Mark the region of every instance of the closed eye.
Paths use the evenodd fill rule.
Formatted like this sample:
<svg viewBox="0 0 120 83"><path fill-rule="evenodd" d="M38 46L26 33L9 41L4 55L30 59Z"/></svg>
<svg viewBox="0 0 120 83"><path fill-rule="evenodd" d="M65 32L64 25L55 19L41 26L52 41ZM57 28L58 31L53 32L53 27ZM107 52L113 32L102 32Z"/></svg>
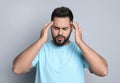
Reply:
<svg viewBox="0 0 120 83"><path fill-rule="evenodd" d="M61 28L57 27L54 26L53 28L56 30L59 30Z"/></svg>
<svg viewBox="0 0 120 83"><path fill-rule="evenodd" d="M52 27L56 30L57 30L61 29L65 31L69 29L68 27L61 28L54 26Z"/></svg>
<svg viewBox="0 0 120 83"><path fill-rule="evenodd" d="M66 26L65 28L61 28L64 30L68 30L68 28Z"/></svg>

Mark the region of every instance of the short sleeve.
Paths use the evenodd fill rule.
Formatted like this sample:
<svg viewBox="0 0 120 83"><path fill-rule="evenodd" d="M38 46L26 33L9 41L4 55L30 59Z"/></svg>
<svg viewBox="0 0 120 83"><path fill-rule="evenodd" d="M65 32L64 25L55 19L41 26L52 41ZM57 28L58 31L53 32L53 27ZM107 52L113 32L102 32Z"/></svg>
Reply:
<svg viewBox="0 0 120 83"><path fill-rule="evenodd" d="M36 66L40 59L40 56L44 54L45 49L43 48L45 48L44 45L43 45L36 56L33 60L32 63L32 67L36 67Z"/></svg>
<svg viewBox="0 0 120 83"><path fill-rule="evenodd" d="M35 67L39 60L39 52L33 60L32 63L32 67Z"/></svg>
<svg viewBox="0 0 120 83"><path fill-rule="evenodd" d="M89 65L85 58L83 56L83 62L84 68L85 68L89 69Z"/></svg>
<svg viewBox="0 0 120 83"><path fill-rule="evenodd" d="M81 56L83 64L83 67L89 69L89 65L87 61L84 57L80 48L78 46L77 48Z"/></svg>

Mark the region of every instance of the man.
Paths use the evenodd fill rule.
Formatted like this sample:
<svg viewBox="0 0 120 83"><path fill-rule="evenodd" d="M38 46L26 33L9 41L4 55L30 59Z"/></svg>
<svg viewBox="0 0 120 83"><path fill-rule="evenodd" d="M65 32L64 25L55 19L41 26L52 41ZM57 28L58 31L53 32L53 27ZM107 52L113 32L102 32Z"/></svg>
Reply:
<svg viewBox="0 0 120 83"><path fill-rule="evenodd" d="M51 22L44 25L44 27L41 32L40 38L34 44L29 47L24 51L18 55L15 59L13 63L13 72L17 74L23 74L27 72L31 68L35 67L36 69L36 74L35 83L85 83L84 80L84 68L91 70L89 71L99 76L103 76L107 75L108 69L107 63L105 59L87 45L82 39L82 34L80 26L76 23L73 23L73 15L70 9L66 7L57 7L52 13L51 18ZM73 30L75 30L75 43L69 40L70 35ZM53 39L52 41L47 41L48 37L48 30L50 27L51 31L51 32Z"/></svg>

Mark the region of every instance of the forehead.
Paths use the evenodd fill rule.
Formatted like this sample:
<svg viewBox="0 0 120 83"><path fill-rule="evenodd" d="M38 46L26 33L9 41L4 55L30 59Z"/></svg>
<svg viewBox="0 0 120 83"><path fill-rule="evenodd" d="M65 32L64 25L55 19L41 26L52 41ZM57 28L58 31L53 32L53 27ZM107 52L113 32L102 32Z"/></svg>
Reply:
<svg viewBox="0 0 120 83"><path fill-rule="evenodd" d="M71 22L70 23L70 19L67 17L55 17L53 21L53 26L62 27L69 27Z"/></svg>

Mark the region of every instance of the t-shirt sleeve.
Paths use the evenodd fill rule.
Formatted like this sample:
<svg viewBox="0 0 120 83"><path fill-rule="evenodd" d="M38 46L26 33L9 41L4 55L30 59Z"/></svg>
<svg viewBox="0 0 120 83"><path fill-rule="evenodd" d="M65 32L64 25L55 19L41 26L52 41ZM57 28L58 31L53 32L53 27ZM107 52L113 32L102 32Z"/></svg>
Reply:
<svg viewBox="0 0 120 83"><path fill-rule="evenodd" d="M38 63L40 59L40 55L41 57L44 53L44 48L45 50L44 44L40 49L38 53L34 59L33 59L32 63L32 67L36 67L36 66Z"/></svg>
<svg viewBox="0 0 120 83"><path fill-rule="evenodd" d="M82 57L83 67L89 69L89 65L87 61L84 57L80 48L78 46L77 50L78 49L81 56Z"/></svg>
<svg viewBox="0 0 120 83"><path fill-rule="evenodd" d="M85 58L83 56L83 62L84 68L85 68L89 69L89 65Z"/></svg>
<svg viewBox="0 0 120 83"><path fill-rule="evenodd" d="M32 67L35 67L39 60L39 52L33 60L32 63Z"/></svg>
<svg viewBox="0 0 120 83"><path fill-rule="evenodd" d="M36 67L36 66L40 59L40 56L43 55L43 50L44 52L43 48L43 46L39 51L35 58L33 59L32 63L32 67Z"/></svg>

